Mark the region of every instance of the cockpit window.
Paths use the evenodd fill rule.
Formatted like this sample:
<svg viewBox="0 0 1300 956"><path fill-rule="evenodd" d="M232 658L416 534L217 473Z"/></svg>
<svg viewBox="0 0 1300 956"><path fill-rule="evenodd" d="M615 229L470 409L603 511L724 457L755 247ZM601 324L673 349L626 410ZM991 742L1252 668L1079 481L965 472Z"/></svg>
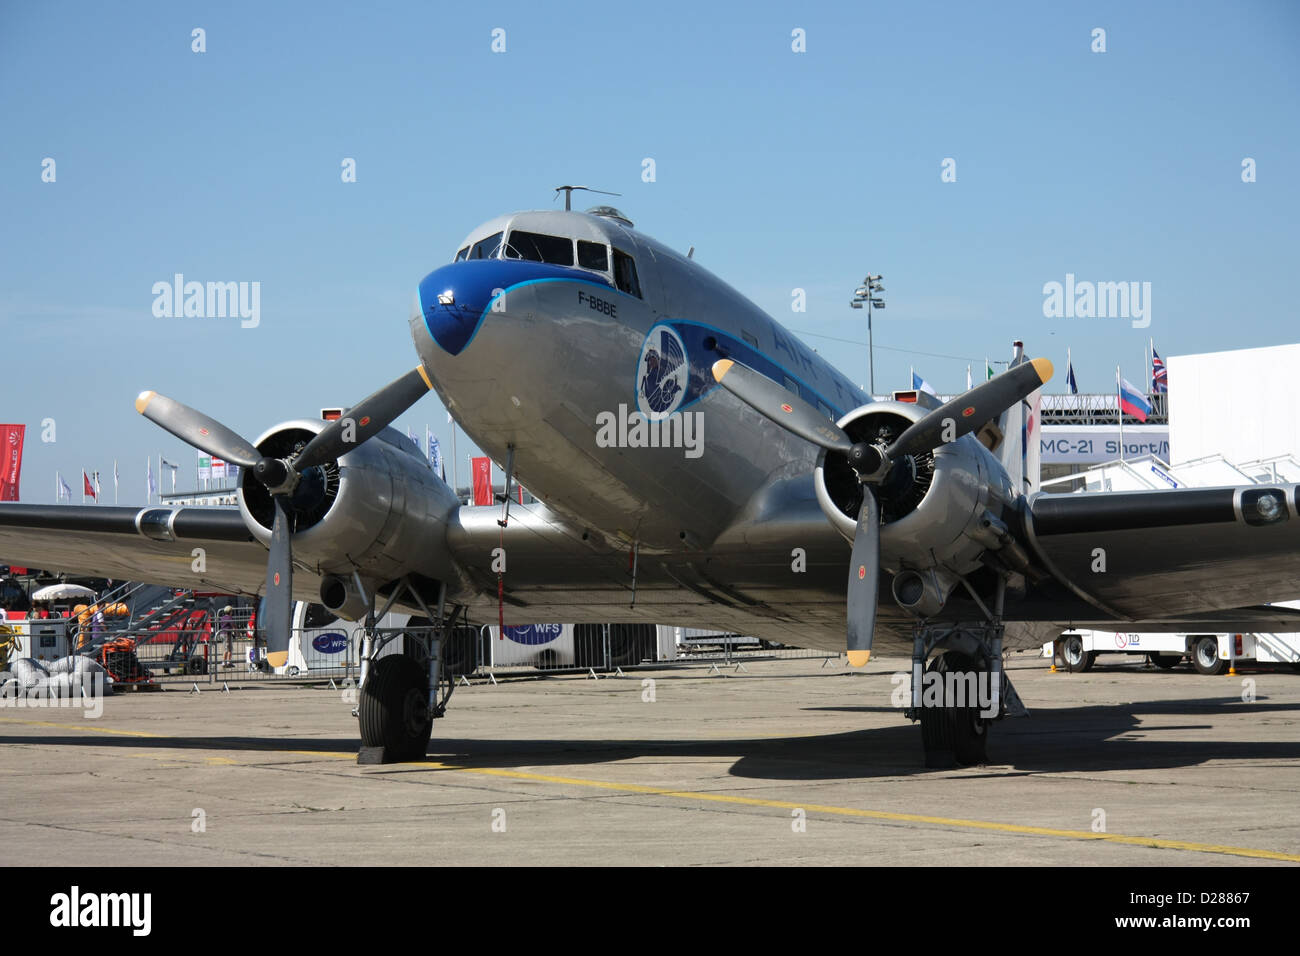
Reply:
<svg viewBox="0 0 1300 956"><path fill-rule="evenodd" d="M472 247L468 259L481 259L496 258L500 246L503 233L499 232L476 243Z"/></svg>
<svg viewBox="0 0 1300 956"><path fill-rule="evenodd" d="M607 248L604 244L588 241L578 240L577 244L578 262L579 267L607 272L609 271L608 252Z"/></svg>
<svg viewBox="0 0 1300 956"><path fill-rule="evenodd" d="M616 286L620 291L641 298L641 294L634 262L630 256L617 249L613 251L614 261L614 275Z"/></svg>
<svg viewBox="0 0 1300 956"><path fill-rule="evenodd" d="M468 256L470 249L469 245L458 251L454 261L459 262L465 260Z"/></svg>
<svg viewBox="0 0 1300 956"><path fill-rule="evenodd" d="M573 239L558 237L516 230L512 230L505 251L505 257L538 262L572 266L574 262Z"/></svg>

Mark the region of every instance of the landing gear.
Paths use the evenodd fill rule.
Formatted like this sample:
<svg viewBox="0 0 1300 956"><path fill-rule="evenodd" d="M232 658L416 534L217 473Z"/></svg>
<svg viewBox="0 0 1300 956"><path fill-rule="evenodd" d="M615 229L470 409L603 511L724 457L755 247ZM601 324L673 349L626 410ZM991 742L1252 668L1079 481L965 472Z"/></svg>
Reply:
<svg viewBox="0 0 1300 956"><path fill-rule="evenodd" d="M1001 623L985 622L973 625L943 625L920 622L913 628L912 703L904 715L920 722L927 768L979 765L988 762L987 743L992 722L1007 716L1027 716L1027 712L1002 667L1002 644L1004 628ZM943 652L931 658L933 651Z"/></svg>
<svg viewBox="0 0 1300 956"><path fill-rule="evenodd" d="M956 695L946 693L941 706L921 706L919 713L927 767L934 768L987 764L987 744L990 719L981 716L979 703L961 705L954 699ZM926 668L927 673L938 675L946 688L959 686L965 674L980 674L975 661L960 652L947 652L932 660ZM957 679L952 681L946 679L949 674Z"/></svg>
<svg viewBox="0 0 1300 956"><path fill-rule="evenodd" d="M391 654L376 661L360 691L359 714L362 748L381 748L385 763L418 760L425 756L431 735L433 718L428 705L428 680L426 670L411 657L401 654Z"/></svg>
<svg viewBox="0 0 1300 956"><path fill-rule="evenodd" d="M454 689L453 670L443 664L444 645L457 646L453 637L459 629L454 626L459 608L448 617L445 613L445 589L440 589L437 615L431 613L416 589L404 578L390 593L382 610L376 611L373 601L366 617L360 664L360 693L355 715L360 720L361 746L358 756L358 764L392 763L419 760L427 754L434 719L443 715ZM399 628L379 628L374 625L405 592L425 613L424 625Z"/></svg>

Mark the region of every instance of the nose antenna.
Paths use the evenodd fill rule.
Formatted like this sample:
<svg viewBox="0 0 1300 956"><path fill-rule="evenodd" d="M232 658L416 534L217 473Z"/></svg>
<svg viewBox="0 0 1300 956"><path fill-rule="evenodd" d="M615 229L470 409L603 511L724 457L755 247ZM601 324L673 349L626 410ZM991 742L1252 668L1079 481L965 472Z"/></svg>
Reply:
<svg viewBox="0 0 1300 956"><path fill-rule="evenodd" d="M565 211L571 211L571 195L574 190L582 190L610 196L621 196L619 193L605 191L581 185L564 185L555 188L556 197L562 190L565 194Z"/></svg>

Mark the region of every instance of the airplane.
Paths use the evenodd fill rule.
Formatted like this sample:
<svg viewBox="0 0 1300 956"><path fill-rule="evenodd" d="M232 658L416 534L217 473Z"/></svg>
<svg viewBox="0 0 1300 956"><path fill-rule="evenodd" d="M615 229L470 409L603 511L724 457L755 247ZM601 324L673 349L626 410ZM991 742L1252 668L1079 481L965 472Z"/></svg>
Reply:
<svg viewBox="0 0 1300 956"><path fill-rule="evenodd" d="M991 723L1026 712L1001 666L1006 651L1038 647L1067 629L1295 631L1294 611L1264 604L1300 597L1300 487L1287 485L1048 495L1025 483L1025 404L1052 376L1051 362L1016 352L1009 369L944 404L921 392L878 401L702 264L649 237L612 206L512 213L483 222L417 285L408 322L419 365L330 421L295 419L275 424L251 443L204 413L149 390L138 395L136 411L196 448L240 466L238 509L0 505L0 554L30 564L263 597L269 663L287 656L292 600L317 601L339 616L368 621L358 708L362 763L421 759L450 694L440 635L455 622L663 623L713 628L803 647L845 652L857 667L878 650L912 655L911 698L904 715L919 722L927 766L985 763ZM507 467L507 493L501 506L465 506L391 423L432 389L481 450ZM385 656L373 622L397 607L434 622L427 636ZM538 502L510 502L512 483L523 482ZM968 677L987 690L977 701L959 693Z"/></svg>

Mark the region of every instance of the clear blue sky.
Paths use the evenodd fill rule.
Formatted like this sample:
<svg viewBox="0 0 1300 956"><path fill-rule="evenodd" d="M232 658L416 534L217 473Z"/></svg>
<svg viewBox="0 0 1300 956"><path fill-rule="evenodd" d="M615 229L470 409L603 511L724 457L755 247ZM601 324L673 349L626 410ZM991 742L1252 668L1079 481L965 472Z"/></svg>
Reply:
<svg viewBox="0 0 1300 956"><path fill-rule="evenodd" d="M81 468L123 471L122 503L143 502L145 457L161 453L184 464L180 485L193 485L194 453L133 413L134 395L150 387L202 408L251 438L278 421L357 399L414 364L406 320L413 287L476 224L504 211L550 207L553 185L576 181L623 193L615 202L647 233L682 250L694 244L697 259L795 330L858 380L866 382L866 351L864 318L846 304L866 271L884 273L888 308L876 321L876 390L905 386L912 365L943 393L963 388L968 361L1007 357L1012 338L1057 362L1059 392L1070 347L1082 391L1109 390L1117 363L1140 382L1148 335L1163 356L1300 341L1294 295L1300 211L1300 3L752 4L502 4L4 3L0 8L0 419L29 425L22 500L51 502L56 468L75 486ZM155 319L151 286L179 271L191 279L261 282L261 326L242 330L235 319ZM1152 323L1143 331L1120 319L1044 319L1042 286L1069 273L1088 280L1151 282ZM397 424L449 438L444 409L429 396ZM342 158L356 158L358 183L340 182ZM807 290L807 313L791 314L791 289ZM191 53L192 28L206 29L207 53ZM1090 52L1092 28L1105 28L1107 53ZM1241 182L1242 158L1256 159L1258 182ZM42 419L56 420L57 442L40 442ZM806 30L807 53L791 52L792 29ZM657 182L641 182L642 158L656 160ZM957 182L940 182L941 162L956 159ZM56 159L57 182L41 182L43 158ZM506 30L506 53L490 51L495 27Z"/></svg>

